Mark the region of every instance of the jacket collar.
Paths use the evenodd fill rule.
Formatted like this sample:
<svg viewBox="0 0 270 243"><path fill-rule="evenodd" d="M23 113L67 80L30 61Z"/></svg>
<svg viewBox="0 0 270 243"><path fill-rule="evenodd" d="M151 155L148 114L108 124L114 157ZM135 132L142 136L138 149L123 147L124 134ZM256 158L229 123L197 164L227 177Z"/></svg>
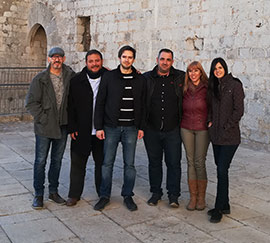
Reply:
<svg viewBox="0 0 270 243"><path fill-rule="evenodd" d="M159 77L157 70L158 70L158 65L156 65L151 72L151 76L155 78L158 77ZM169 75L167 76L174 76L176 73L176 69L172 66L170 69Z"/></svg>

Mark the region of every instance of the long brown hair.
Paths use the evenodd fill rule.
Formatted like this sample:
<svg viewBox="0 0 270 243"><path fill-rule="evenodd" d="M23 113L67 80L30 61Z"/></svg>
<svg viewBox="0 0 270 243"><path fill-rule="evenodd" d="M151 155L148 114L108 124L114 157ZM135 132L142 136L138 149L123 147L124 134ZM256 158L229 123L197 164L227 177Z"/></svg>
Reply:
<svg viewBox="0 0 270 243"><path fill-rule="evenodd" d="M189 76L188 72L193 69L199 69L201 72L200 82L202 82L204 84L208 85L208 78L200 62L196 61L194 61L188 65L185 76L185 81L184 86L183 93L186 93L188 89L188 83L191 82L192 82L189 77Z"/></svg>

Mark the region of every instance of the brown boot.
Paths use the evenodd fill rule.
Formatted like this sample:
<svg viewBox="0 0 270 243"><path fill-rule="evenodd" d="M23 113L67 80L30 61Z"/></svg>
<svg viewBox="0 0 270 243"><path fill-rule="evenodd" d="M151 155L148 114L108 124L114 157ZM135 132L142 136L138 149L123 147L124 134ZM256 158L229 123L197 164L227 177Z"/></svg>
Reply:
<svg viewBox="0 0 270 243"><path fill-rule="evenodd" d="M207 180L199 180L197 181L198 187L198 195L196 207L197 210L204 210L206 206L205 199L206 190L207 184Z"/></svg>
<svg viewBox="0 0 270 243"><path fill-rule="evenodd" d="M189 189L190 195L190 200L186 208L191 211L195 210L196 206L197 198L197 180L188 180Z"/></svg>

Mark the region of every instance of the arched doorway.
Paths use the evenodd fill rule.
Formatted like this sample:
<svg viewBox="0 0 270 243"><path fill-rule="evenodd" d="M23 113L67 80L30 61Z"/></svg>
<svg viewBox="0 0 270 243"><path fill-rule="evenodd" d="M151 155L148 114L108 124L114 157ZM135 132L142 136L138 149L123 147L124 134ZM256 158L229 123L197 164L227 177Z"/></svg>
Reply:
<svg viewBox="0 0 270 243"><path fill-rule="evenodd" d="M35 24L32 28L29 34L30 45L29 52L29 64L32 66L40 67L40 66L44 67L46 66L47 56L47 38L45 30L40 24Z"/></svg>

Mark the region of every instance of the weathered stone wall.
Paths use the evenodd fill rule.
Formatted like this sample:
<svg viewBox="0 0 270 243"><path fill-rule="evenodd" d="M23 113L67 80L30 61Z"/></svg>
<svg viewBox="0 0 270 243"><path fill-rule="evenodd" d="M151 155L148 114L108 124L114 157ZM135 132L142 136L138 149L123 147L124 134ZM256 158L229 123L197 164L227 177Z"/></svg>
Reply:
<svg viewBox="0 0 270 243"><path fill-rule="evenodd" d="M21 1L3 0L5 1L1 1L0 10L0 66L20 66L25 62L27 58L26 49L26 44L28 29L27 27L28 11L30 5L29 0Z"/></svg>
<svg viewBox="0 0 270 243"><path fill-rule="evenodd" d="M212 59L218 56L224 57L227 61L231 72L243 82L246 94L245 103L245 115L241 123L243 140L251 142L259 147L269 149L270 131L270 97L269 93L270 85L270 27L269 23L270 11L270 0L264 0L251 1L247 0L229 0L225 1L215 0L169 0L165 1L157 0L98 0L94 1L82 0L55 0L33 1L27 0L25 4L24 15L19 22L23 22L22 35L26 36L33 26L38 23L44 28L47 36L47 49L56 44L62 46L67 53L67 63L71 65L78 71L84 66L84 58L85 52L80 51L82 28L79 23L78 17L90 17L91 48L97 48L103 52L106 66L113 68L118 64L117 53L119 47L125 44L131 44L138 50L135 66L142 71L151 69L155 64L155 59L159 49L165 47L171 48L175 53L175 66L184 70L190 61L195 60L201 61L207 73ZM5 46L15 42L17 46L22 45L19 38L8 42L0 37L2 51ZM0 32L7 17L0 17ZM17 3L17 9L23 1L8 1Z"/></svg>

